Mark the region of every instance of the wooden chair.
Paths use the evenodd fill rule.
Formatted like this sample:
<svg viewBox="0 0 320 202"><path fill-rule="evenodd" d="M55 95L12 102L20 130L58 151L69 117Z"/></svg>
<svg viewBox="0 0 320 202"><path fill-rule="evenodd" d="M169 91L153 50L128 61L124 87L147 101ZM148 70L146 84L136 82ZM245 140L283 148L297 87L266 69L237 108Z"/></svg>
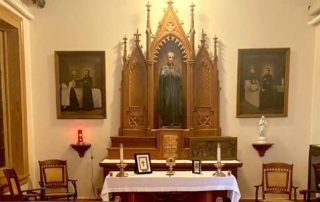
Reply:
<svg viewBox="0 0 320 202"><path fill-rule="evenodd" d="M311 195L314 194L320 193L320 163L316 163L318 164L313 164L314 175L315 179L315 189L308 189L302 190L301 189L300 194L303 194L303 200L304 202L312 200L311 199ZM319 202L320 200L320 198L317 198L317 201Z"/></svg>
<svg viewBox="0 0 320 202"><path fill-rule="evenodd" d="M291 164L279 163L270 163L268 164L263 164L262 167L262 182L260 185L256 185L255 201L259 201L258 197L259 191L259 187L263 188L262 189L262 201L269 201L266 198L266 194L287 194L290 202L291 200L292 190L294 194L294 198L293 201L297 201L297 198L296 193L297 187L293 186L292 183L293 169L293 165ZM275 201L274 197L273 199L269 200L271 201ZM289 200L280 200L283 201L287 201Z"/></svg>
<svg viewBox="0 0 320 202"><path fill-rule="evenodd" d="M72 200L76 200L77 196L77 190L76 181L78 180L71 180L68 178L67 165L67 161L65 160L59 160L53 159L51 160L39 161L40 173L40 181L39 183L41 187L45 188L46 192L45 193L45 197L46 199L57 198L67 198L68 201L70 197L74 199ZM69 183L70 181L73 186L72 192L69 188Z"/></svg>
<svg viewBox="0 0 320 202"><path fill-rule="evenodd" d="M31 200L40 200L44 199L44 189L40 188L41 189L34 189L24 190L22 191L19 183L17 175L14 169L4 169L3 172L7 181L7 185L9 189L10 195L1 195L2 200L14 201Z"/></svg>

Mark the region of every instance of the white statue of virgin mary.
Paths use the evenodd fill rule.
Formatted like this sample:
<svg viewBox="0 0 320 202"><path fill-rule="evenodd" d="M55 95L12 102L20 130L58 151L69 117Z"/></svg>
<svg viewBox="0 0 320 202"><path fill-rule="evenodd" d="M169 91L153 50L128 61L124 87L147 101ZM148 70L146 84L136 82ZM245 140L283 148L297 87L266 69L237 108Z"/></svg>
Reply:
<svg viewBox="0 0 320 202"><path fill-rule="evenodd" d="M267 122L264 116L262 116L259 122L259 132L258 143L266 143L265 130L266 132Z"/></svg>

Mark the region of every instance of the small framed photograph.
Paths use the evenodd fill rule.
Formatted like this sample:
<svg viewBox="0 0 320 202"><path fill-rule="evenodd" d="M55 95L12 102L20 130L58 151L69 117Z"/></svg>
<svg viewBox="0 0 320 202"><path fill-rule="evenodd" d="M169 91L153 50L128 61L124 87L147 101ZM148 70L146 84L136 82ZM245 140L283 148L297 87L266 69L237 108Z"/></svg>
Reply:
<svg viewBox="0 0 320 202"><path fill-rule="evenodd" d="M201 174L201 161L199 160L193 160L192 163L192 172L196 174Z"/></svg>
<svg viewBox="0 0 320 202"><path fill-rule="evenodd" d="M150 154L148 153L138 153L140 154L135 154L135 173L139 174L143 174L152 173L151 163Z"/></svg>

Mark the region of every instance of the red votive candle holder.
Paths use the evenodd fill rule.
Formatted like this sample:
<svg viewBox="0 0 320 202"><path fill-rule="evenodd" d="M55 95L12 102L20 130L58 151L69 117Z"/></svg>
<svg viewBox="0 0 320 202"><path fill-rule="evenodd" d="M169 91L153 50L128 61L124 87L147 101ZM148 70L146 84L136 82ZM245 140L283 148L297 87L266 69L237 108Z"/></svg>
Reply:
<svg viewBox="0 0 320 202"><path fill-rule="evenodd" d="M78 144L83 144L83 135L82 130L78 130Z"/></svg>

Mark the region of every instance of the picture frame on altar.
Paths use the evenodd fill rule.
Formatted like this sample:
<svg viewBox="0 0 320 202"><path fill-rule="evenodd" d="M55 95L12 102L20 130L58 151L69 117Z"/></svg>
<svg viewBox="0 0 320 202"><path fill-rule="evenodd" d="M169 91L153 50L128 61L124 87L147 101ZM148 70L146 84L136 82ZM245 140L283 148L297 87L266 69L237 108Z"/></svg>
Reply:
<svg viewBox="0 0 320 202"><path fill-rule="evenodd" d="M106 101L105 78L105 51L55 51L55 65L56 87L56 101L57 119L106 119Z"/></svg>
<svg viewBox="0 0 320 202"><path fill-rule="evenodd" d="M201 161L199 160L193 160L192 163L192 173L199 174L201 174L202 170L201 165Z"/></svg>
<svg viewBox="0 0 320 202"><path fill-rule="evenodd" d="M148 153L137 153L139 154L134 154L135 160L135 173L140 174L145 174L152 173L151 161L150 154Z"/></svg>
<svg viewBox="0 0 320 202"><path fill-rule="evenodd" d="M257 49L238 49L238 70L237 93L237 110L236 114L237 118L257 118L263 115L267 117L287 117L288 111L288 100L289 76L290 48L261 48Z"/></svg>

